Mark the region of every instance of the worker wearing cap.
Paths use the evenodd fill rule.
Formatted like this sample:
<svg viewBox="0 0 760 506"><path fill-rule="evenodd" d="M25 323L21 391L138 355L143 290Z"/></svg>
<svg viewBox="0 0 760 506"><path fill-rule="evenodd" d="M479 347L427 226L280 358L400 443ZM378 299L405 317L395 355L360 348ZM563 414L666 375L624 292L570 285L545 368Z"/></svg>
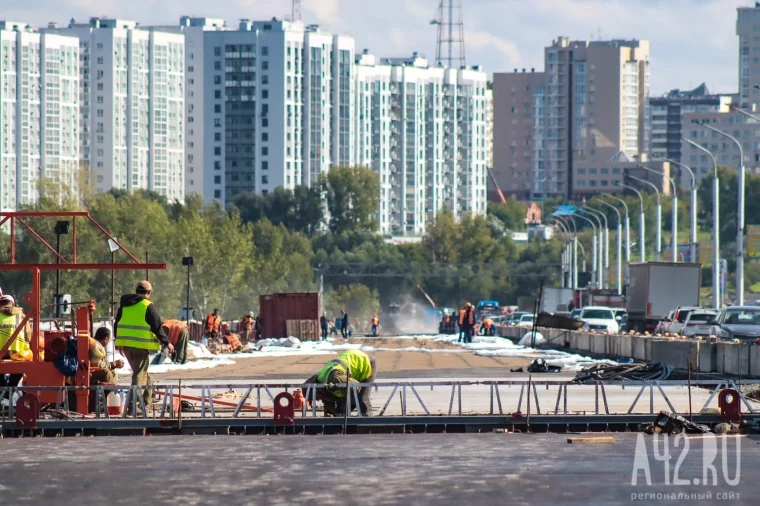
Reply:
<svg viewBox="0 0 760 506"><path fill-rule="evenodd" d="M329 386L340 384L374 383L376 373L376 365L375 358L362 351L352 349L344 352L335 359L327 363L318 373L307 380L304 386L304 391L309 387L316 388L315 397L323 402L325 415L330 416L342 415L345 411L346 386ZM370 397L372 387L360 387L358 392L359 406L362 416L372 416L373 410ZM353 405L354 396L351 400Z"/></svg>
<svg viewBox="0 0 760 506"><path fill-rule="evenodd" d="M162 320L153 303L149 300L152 294L152 284L147 281L140 281L136 287L135 294L128 294L121 297L120 304L114 324L115 344L122 352L132 368L132 385L147 386L152 384L148 371L150 363L149 356L150 352L158 352L162 346L167 348L170 354L174 352L174 348L162 326ZM143 393L146 404L152 404L152 391L146 388Z"/></svg>
<svg viewBox="0 0 760 506"><path fill-rule="evenodd" d="M0 349L3 349L25 317L23 310L19 307L15 307L15 301L13 297L9 295L0 296ZM0 357L0 360L9 359L15 361L27 361L32 360L32 354L29 342L30 342L31 331L28 322L17 336L6 352L5 356ZM14 387L18 385L24 374L10 374L7 382L4 374L0 374L0 387Z"/></svg>
<svg viewBox="0 0 760 506"><path fill-rule="evenodd" d="M471 303L467 302L464 308L460 313L459 321L460 333L462 336L463 343L472 343L474 327L475 327L475 319L474 310Z"/></svg>

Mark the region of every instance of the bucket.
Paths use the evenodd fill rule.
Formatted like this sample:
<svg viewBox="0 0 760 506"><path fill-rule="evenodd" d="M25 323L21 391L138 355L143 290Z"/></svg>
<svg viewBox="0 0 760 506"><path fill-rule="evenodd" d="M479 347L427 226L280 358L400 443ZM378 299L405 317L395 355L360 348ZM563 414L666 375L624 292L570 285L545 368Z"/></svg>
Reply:
<svg viewBox="0 0 760 506"><path fill-rule="evenodd" d="M124 411L124 407L123 400L121 395L115 391L111 391L107 397L107 411L110 416L117 416L122 415Z"/></svg>

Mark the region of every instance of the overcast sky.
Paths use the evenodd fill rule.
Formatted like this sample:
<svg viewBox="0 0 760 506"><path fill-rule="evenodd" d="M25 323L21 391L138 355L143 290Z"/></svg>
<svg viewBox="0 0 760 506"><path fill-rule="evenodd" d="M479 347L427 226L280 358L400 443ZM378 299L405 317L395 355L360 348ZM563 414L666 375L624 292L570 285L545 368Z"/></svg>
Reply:
<svg viewBox="0 0 760 506"><path fill-rule="evenodd" d="M737 87L738 40L735 34L736 7L754 5L751 0L461 0L463 7L467 64L481 66L490 73L518 68L543 68L543 48L559 35L580 39L636 38L649 40L651 45L651 94L656 95L673 88L689 89L704 81L713 92L735 92ZM432 58L435 52L436 27L428 24L436 14L438 0L302 0L303 22L319 24L327 31L351 35L356 39L357 51L367 48L378 56L406 56L415 50ZM81 22L93 16L132 19L143 25L176 23L182 14L222 18L232 25L240 18L259 19L280 18L290 13L291 0L0 0L0 17L44 27L50 20L66 24L71 17Z"/></svg>

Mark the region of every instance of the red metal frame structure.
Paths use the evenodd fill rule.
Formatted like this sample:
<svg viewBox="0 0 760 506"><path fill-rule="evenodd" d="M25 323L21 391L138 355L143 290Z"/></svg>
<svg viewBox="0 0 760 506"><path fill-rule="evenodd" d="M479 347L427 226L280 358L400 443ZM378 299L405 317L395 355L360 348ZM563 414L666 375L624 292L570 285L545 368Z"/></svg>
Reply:
<svg viewBox="0 0 760 506"><path fill-rule="evenodd" d="M142 263L119 243L120 250L133 261L129 263L89 264L77 263L77 244L76 240L77 218L83 219L96 227L108 239L117 242L112 235L99 224L85 211L64 211L60 212L0 212L0 227L9 221L10 235L10 263L0 264L0 271L30 271L32 276L32 290L25 295L25 302L30 309L7 343L0 350L0 374L26 374L25 386L64 386L65 378L55 367L50 356L47 361L41 360L40 351L41 286L40 284L41 271L70 270L166 270L166 263ZM72 259L68 260L62 256L29 225L25 219L34 217L53 218L70 218L72 225ZM89 307L77 308L71 331L68 336L74 335L83 345L78 347L78 361L87 367L80 367L75 379L76 387L89 387L88 357L90 324L95 303L91 303ZM16 224L22 226L46 248L53 253L60 264L50 263L21 264L16 262L15 239ZM18 361L2 360L12 343L31 319L32 323L31 348L33 356L32 361ZM89 389L77 389L77 412L86 413L88 408ZM39 391L40 402L45 403L57 402L57 393L52 391ZM45 332L45 341L54 334L60 336L61 332Z"/></svg>

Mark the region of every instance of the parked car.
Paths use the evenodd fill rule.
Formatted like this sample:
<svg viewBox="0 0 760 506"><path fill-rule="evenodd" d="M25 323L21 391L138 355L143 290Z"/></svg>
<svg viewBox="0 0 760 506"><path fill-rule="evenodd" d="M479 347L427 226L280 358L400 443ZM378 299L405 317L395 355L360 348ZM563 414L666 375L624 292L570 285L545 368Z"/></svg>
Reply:
<svg viewBox="0 0 760 506"><path fill-rule="evenodd" d="M570 317L576 319L580 319L580 314L581 316L582 309L578 308L576 309L575 309L570 313Z"/></svg>
<svg viewBox="0 0 760 506"><path fill-rule="evenodd" d="M760 337L760 307L754 306L732 306L723 309L716 319L710 322L710 334L725 339L737 339L749 341L753 341Z"/></svg>
<svg viewBox="0 0 760 506"><path fill-rule="evenodd" d="M690 307L678 307L675 311L672 321L669 326L668 331L672 334L681 334L683 330L685 322L687 318L690 313L696 310L700 310L703 308L697 307L692 306Z"/></svg>
<svg viewBox="0 0 760 506"><path fill-rule="evenodd" d="M662 334L670 332L670 324L672 323L675 312L675 310L673 310L668 313L667 317L660 320L655 328L654 333L657 334Z"/></svg>
<svg viewBox="0 0 760 506"><path fill-rule="evenodd" d="M523 315L531 315L532 317L532 313L530 313L523 311L516 311L511 316L511 318L506 324L511 326L515 326L519 323L520 319Z"/></svg>
<svg viewBox="0 0 760 506"><path fill-rule="evenodd" d="M619 325L612 309L608 307L598 306L588 306L581 309L580 319L584 322L583 328L587 330L604 331L615 333L619 333Z"/></svg>
<svg viewBox="0 0 760 506"><path fill-rule="evenodd" d="M718 315L717 311L705 310L696 310L691 312L686 318L682 332L682 335L689 337L698 336L709 336L711 333L711 327L710 322L716 319Z"/></svg>

